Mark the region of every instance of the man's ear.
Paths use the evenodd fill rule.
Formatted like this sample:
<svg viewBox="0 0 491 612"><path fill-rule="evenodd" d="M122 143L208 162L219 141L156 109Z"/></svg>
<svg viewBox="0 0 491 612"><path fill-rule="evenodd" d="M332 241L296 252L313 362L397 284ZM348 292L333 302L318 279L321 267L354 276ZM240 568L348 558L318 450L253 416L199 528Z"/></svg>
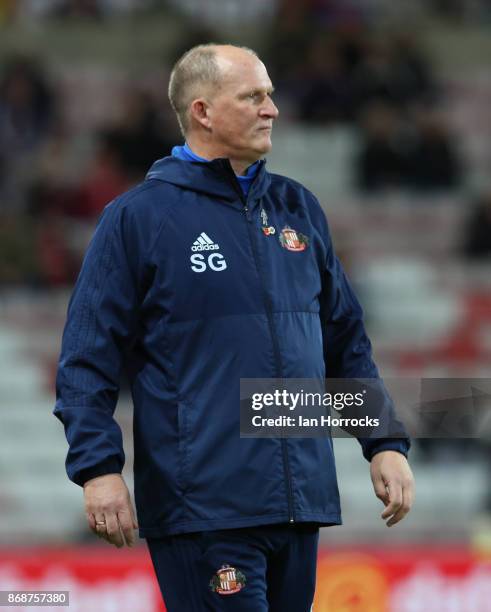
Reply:
<svg viewBox="0 0 491 612"><path fill-rule="evenodd" d="M209 129L211 126L211 122L209 116L209 105L207 101L203 98L199 98L192 101L190 108L190 114L192 118L203 126L204 128Z"/></svg>

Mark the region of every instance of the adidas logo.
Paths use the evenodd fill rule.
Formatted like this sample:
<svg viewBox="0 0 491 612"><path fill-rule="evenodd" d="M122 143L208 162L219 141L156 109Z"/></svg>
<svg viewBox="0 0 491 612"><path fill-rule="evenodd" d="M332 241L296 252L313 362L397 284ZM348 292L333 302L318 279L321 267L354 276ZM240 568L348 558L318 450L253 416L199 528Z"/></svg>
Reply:
<svg viewBox="0 0 491 612"><path fill-rule="evenodd" d="M190 257L191 269L193 272L200 273L204 272L209 269L214 272L224 271L227 267L227 262L221 253L213 252L214 253L203 254L196 251L216 251L220 248L218 244L213 242L205 232L202 232L194 242L191 247L191 251L193 252Z"/></svg>
<svg viewBox="0 0 491 612"><path fill-rule="evenodd" d="M191 247L192 252L202 251L206 251L217 250L220 248L218 244L214 243L205 232L202 232L198 238L196 239Z"/></svg>

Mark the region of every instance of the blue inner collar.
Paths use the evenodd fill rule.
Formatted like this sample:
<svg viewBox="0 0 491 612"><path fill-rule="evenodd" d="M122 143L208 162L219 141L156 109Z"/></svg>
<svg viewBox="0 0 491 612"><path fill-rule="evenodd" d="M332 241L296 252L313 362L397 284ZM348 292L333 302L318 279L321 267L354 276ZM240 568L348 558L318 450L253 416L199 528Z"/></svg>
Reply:
<svg viewBox="0 0 491 612"><path fill-rule="evenodd" d="M211 161L195 154L186 142L183 146L174 146L171 152L172 156L185 161L204 162ZM242 176L235 175L245 195L247 196L252 183L256 177L260 162L258 161L247 168L246 175Z"/></svg>

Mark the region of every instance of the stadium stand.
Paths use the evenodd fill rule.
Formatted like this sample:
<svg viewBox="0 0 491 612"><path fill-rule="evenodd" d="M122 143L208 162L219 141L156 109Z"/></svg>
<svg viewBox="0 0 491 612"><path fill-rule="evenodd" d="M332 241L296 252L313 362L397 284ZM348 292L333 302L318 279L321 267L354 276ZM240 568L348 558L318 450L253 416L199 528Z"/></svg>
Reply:
<svg viewBox="0 0 491 612"><path fill-rule="evenodd" d="M7 543L59 542L86 537L80 491L67 483L62 464L66 448L58 423L50 415L53 402L53 378L67 299L95 221L106 200L142 177L151 156L164 155L179 138L165 100L164 85L180 36L200 33L189 20L196 3L174 3L162 11L156 3L114 2L50 2L39 15L37 2L24 2L16 9L3 4L2 57L0 64L0 152L15 134L10 103L25 99L27 86L7 95L7 83L13 66L29 66L31 135L0 157L1 236L0 245L0 388L2 408L0 419L0 538ZM410 138L414 137L416 121L427 108L443 113L451 147L459 161L458 178L431 190L399 181L366 194L360 187L356 160L363 145L362 108L315 108L321 95L329 97L335 87L348 88L354 75L366 87L362 98L379 99L381 91L392 91L391 80L375 94L367 90L368 73L381 65L399 74L402 60L393 36L385 48L371 46L377 14L387 16L387 3L286 2L269 5L266 18L259 3L248 3L255 36L249 41L230 30L231 15L221 14L228 28L216 35L259 47L270 60L279 81L278 102L282 110L269 163L272 170L291 175L314 190L326 210L338 251L363 299L378 361L384 375L488 375L491 358L491 291L488 259L475 264L461 256L465 230L476 195L489 189L490 136L489 109L491 86L483 52L470 53L476 12L467 12L456 31L430 19L432 37L409 41L403 62L419 75L415 91L403 86L393 102ZM485 510L489 471L486 450L477 450L464 457L456 450L439 450L430 462L426 449L415 444L413 458L418 480L418 502L409 522L390 537L398 539L468 539L480 513ZM347 526L323 536L344 541L379 540L387 533L373 519L379 505L371 493L365 464L355 442L339 439L335 443ZM139 15L137 25L149 32L140 57L135 57L123 18L126 12ZM125 396L117 412L127 440L128 474L131 482L131 411ZM81 40L107 41L87 50L80 44L64 59L58 48L68 49L67 32ZM319 26L314 43L299 26L298 14ZM38 19L53 34L40 41L33 23ZM20 56L13 35L24 30L25 50ZM306 70L320 54L316 70L326 64L329 75ZM416 18L425 3L412 3L411 20ZM445 512L435 514L435 490ZM86 11L96 19L77 19L76 11ZM107 20L103 37L97 18ZM412 104L422 96L430 106ZM208 6L212 22L216 2ZM318 43L332 34L326 48Z"/></svg>

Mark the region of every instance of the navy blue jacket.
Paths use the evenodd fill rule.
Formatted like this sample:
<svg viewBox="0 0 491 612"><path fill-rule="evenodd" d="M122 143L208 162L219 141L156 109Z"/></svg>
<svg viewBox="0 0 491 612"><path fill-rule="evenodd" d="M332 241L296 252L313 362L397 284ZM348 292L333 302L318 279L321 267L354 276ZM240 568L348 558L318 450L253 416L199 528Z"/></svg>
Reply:
<svg viewBox="0 0 491 612"><path fill-rule="evenodd" d="M71 480L81 485L90 478L122 470L124 459L121 431L113 417L123 369L129 378L134 404L134 449L135 497L141 536L149 537L186 532L288 522L315 521L322 525L341 523L332 440L324 438L257 439L239 437L239 378L271 378L378 377L362 320L362 311L334 253L324 214L312 193L293 180L266 172L263 161L246 200L227 159L198 164L168 157L156 162L143 182L108 205L101 216L70 301L58 372L56 415L64 424L69 446L66 469ZM366 458L385 448L407 453L408 440L360 440ZM276 232L267 236L263 229L265 224ZM297 234L281 233L291 227Z"/></svg>

